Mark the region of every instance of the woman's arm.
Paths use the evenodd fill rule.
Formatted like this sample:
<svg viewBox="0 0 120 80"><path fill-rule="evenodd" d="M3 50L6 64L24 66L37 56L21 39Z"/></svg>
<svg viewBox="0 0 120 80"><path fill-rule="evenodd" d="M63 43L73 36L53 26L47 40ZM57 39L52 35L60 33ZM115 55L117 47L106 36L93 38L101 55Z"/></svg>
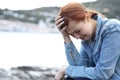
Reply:
<svg viewBox="0 0 120 80"><path fill-rule="evenodd" d="M72 42L70 43L64 43L66 56L67 58L68 63L73 66L89 66L89 59L87 54L84 50L81 44L80 54Z"/></svg>

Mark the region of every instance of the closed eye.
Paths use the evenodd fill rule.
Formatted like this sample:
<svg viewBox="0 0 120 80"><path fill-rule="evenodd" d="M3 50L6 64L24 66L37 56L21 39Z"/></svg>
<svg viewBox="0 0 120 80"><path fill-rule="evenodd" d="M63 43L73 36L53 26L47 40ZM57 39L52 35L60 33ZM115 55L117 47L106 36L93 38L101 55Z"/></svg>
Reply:
<svg viewBox="0 0 120 80"><path fill-rule="evenodd" d="M81 30L77 30L73 33L79 33L80 31Z"/></svg>

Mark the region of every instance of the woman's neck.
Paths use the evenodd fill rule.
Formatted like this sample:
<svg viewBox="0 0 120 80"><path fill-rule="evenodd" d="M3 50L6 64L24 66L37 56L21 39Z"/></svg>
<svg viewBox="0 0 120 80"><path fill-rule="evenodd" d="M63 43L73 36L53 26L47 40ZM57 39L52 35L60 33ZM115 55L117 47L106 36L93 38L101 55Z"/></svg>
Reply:
<svg viewBox="0 0 120 80"><path fill-rule="evenodd" d="M94 40L96 32L97 21L92 19L91 23L92 21L93 30L92 39Z"/></svg>

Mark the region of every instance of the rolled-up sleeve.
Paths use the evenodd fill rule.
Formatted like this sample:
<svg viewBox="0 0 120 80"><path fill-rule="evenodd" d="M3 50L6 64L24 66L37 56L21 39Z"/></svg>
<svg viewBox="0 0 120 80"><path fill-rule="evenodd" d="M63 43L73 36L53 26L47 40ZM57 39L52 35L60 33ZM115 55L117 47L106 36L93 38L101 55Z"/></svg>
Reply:
<svg viewBox="0 0 120 80"><path fill-rule="evenodd" d="M79 53L78 51L74 45L72 41L71 43L64 43L65 47L65 51L67 58L68 63L73 66L88 66L88 59L89 61L88 56L85 51L84 52L82 45Z"/></svg>

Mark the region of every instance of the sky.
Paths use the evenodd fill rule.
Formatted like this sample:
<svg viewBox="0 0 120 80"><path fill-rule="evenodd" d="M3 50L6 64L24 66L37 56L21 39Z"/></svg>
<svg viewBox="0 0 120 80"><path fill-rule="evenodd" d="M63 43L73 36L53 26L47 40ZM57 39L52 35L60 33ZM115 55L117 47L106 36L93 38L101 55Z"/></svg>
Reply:
<svg viewBox="0 0 120 80"><path fill-rule="evenodd" d="M70 2L80 2L80 3L84 2L97 1L95 0L0 0L0 8L3 9L19 10L28 10L41 7L45 7L56 6L60 7Z"/></svg>

